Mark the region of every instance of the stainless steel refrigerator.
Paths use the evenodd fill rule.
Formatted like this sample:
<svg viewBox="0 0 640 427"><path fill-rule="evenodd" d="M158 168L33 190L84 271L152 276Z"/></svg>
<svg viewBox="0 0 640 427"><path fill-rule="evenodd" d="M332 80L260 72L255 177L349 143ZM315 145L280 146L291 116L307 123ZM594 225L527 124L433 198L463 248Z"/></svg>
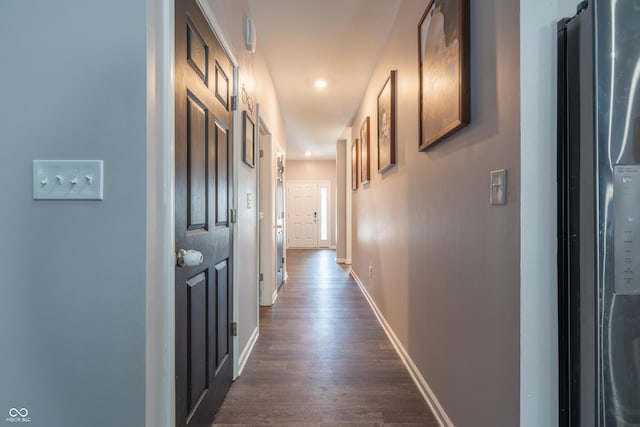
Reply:
<svg viewBox="0 0 640 427"><path fill-rule="evenodd" d="M558 261L560 426L640 426L640 0L600 0L579 3L576 16L558 22Z"/></svg>

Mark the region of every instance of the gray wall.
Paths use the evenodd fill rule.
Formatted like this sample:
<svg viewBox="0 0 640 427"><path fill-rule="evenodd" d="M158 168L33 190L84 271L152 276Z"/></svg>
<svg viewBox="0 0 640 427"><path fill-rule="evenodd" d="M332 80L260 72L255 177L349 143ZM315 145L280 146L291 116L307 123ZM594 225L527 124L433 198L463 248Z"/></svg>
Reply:
<svg viewBox="0 0 640 427"><path fill-rule="evenodd" d="M519 424L519 330L520 194L519 3L508 0L490 0L471 3L471 125L425 152L418 152L418 91L417 24L426 6L424 0L404 0L402 4L388 42L372 75L367 93L351 126L358 130L365 116L371 116L371 129L376 129L376 98L391 69L398 69L397 165L382 176L372 170L372 181L353 192L353 267L455 426L514 426ZM489 171L501 168L508 169L507 206L489 206ZM375 142L373 138L371 165L377 165ZM372 265L372 278L367 272Z"/></svg>
<svg viewBox="0 0 640 427"><path fill-rule="evenodd" d="M146 0L114 0L98 2L71 0L23 2L10 0L0 4L0 52L2 59L0 86L0 134L3 150L0 160L0 258L0 421L4 421L10 407L28 408L32 427L143 426L145 422L145 305L146 47ZM31 161L35 159L104 159L104 202L32 201Z"/></svg>

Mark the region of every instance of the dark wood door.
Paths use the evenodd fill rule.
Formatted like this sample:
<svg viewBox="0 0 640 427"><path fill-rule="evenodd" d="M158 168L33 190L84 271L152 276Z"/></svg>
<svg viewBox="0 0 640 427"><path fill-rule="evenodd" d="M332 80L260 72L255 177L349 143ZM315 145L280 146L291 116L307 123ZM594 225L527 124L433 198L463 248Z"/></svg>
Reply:
<svg viewBox="0 0 640 427"><path fill-rule="evenodd" d="M177 0L175 4L175 115L176 119L175 174L175 220L176 250L182 249L200 251L203 256L203 263L197 266L183 267L176 266L175 280L176 370L176 426L209 426L222 402L232 381L233 349L231 334L232 308L231 235L229 203L231 180L232 130L231 93L233 86L233 66L194 0Z"/></svg>

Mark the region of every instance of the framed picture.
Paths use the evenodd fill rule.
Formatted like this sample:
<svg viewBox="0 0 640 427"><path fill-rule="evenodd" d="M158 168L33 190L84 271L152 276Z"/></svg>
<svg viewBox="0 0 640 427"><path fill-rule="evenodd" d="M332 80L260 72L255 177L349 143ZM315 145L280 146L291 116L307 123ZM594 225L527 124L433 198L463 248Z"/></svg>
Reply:
<svg viewBox="0 0 640 427"><path fill-rule="evenodd" d="M358 139L356 138L351 148L351 163L352 167L351 172L352 186L352 190L358 190L358 168L359 164L358 159Z"/></svg>
<svg viewBox="0 0 640 427"><path fill-rule="evenodd" d="M367 116L362 125L360 131L360 172L361 170L360 178L360 182L364 184L370 182L370 118L371 117Z"/></svg>
<svg viewBox="0 0 640 427"><path fill-rule="evenodd" d="M469 0L430 0L418 26L420 77L420 135L419 150L423 151L470 123L469 92Z"/></svg>
<svg viewBox="0 0 640 427"><path fill-rule="evenodd" d="M243 161L251 167L255 167L255 126L248 113L245 110L243 113Z"/></svg>
<svg viewBox="0 0 640 427"><path fill-rule="evenodd" d="M395 138L396 104L396 80L397 70L392 70L377 98L378 132L378 173L383 173L395 165Z"/></svg>

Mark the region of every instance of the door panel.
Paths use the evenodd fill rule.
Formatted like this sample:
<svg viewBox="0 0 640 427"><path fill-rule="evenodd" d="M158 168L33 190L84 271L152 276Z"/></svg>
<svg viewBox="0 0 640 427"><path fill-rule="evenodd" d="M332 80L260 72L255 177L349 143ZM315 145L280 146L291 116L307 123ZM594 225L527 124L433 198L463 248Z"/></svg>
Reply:
<svg viewBox="0 0 640 427"><path fill-rule="evenodd" d="M215 90L216 96L217 98L225 109L229 110L230 94L229 76L225 72L222 66L216 61L215 64L216 64L215 71L216 69Z"/></svg>
<svg viewBox="0 0 640 427"><path fill-rule="evenodd" d="M218 185L216 187L216 201L217 205L216 218L216 226L220 226L227 225L228 221L229 205L229 149L231 146L231 142L229 138L229 130L220 122L216 122L216 181Z"/></svg>
<svg viewBox="0 0 640 427"><path fill-rule="evenodd" d="M206 275L204 272L187 281L188 288L188 310L187 314L188 322L188 346L189 350L188 371L189 384L188 393L188 407L191 411L196 405L208 388L207 361L208 346L207 331L207 310L209 306L207 303L208 283Z"/></svg>
<svg viewBox="0 0 640 427"><path fill-rule="evenodd" d="M202 80L206 86L208 83L208 47L202 36L191 21L187 17L187 61Z"/></svg>
<svg viewBox="0 0 640 427"><path fill-rule="evenodd" d="M216 362L216 370L223 366L226 358L229 353L228 318L229 307L227 305L229 291L228 268L226 260L215 266L217 282L217 301L223 302L218 304L217 323L217 332L216 341L217 345Z"/></svg>
<svg viewBox="0 0 640 427"><path fill-rule="evenodd" d="M193 94L187 93L187 155L188 159L187 178L188 215L189 221L187 230L205 229L208 215L207 208L207 185L208 181L207 158L206 154L208 150L208 110Z"/></svg>
<svg viewBox="0 0 640 427"><path fill-rule="evenodd" d="M200 266L175 267L176 375L176 425L180 427L189 426L210 426L227 392L232 380L233 341L230 336L232 313L231 229L229 222L229 200L232 172L231 168L232 114L230 110L230 90L233 86L233 65L224 52L194 0L177 0L176 4L175 51L175 112L176 118L175 175L175 221L176 249L196 250L202 253L204 261ZM215 78L210 74L215 69Z"/></svg>

